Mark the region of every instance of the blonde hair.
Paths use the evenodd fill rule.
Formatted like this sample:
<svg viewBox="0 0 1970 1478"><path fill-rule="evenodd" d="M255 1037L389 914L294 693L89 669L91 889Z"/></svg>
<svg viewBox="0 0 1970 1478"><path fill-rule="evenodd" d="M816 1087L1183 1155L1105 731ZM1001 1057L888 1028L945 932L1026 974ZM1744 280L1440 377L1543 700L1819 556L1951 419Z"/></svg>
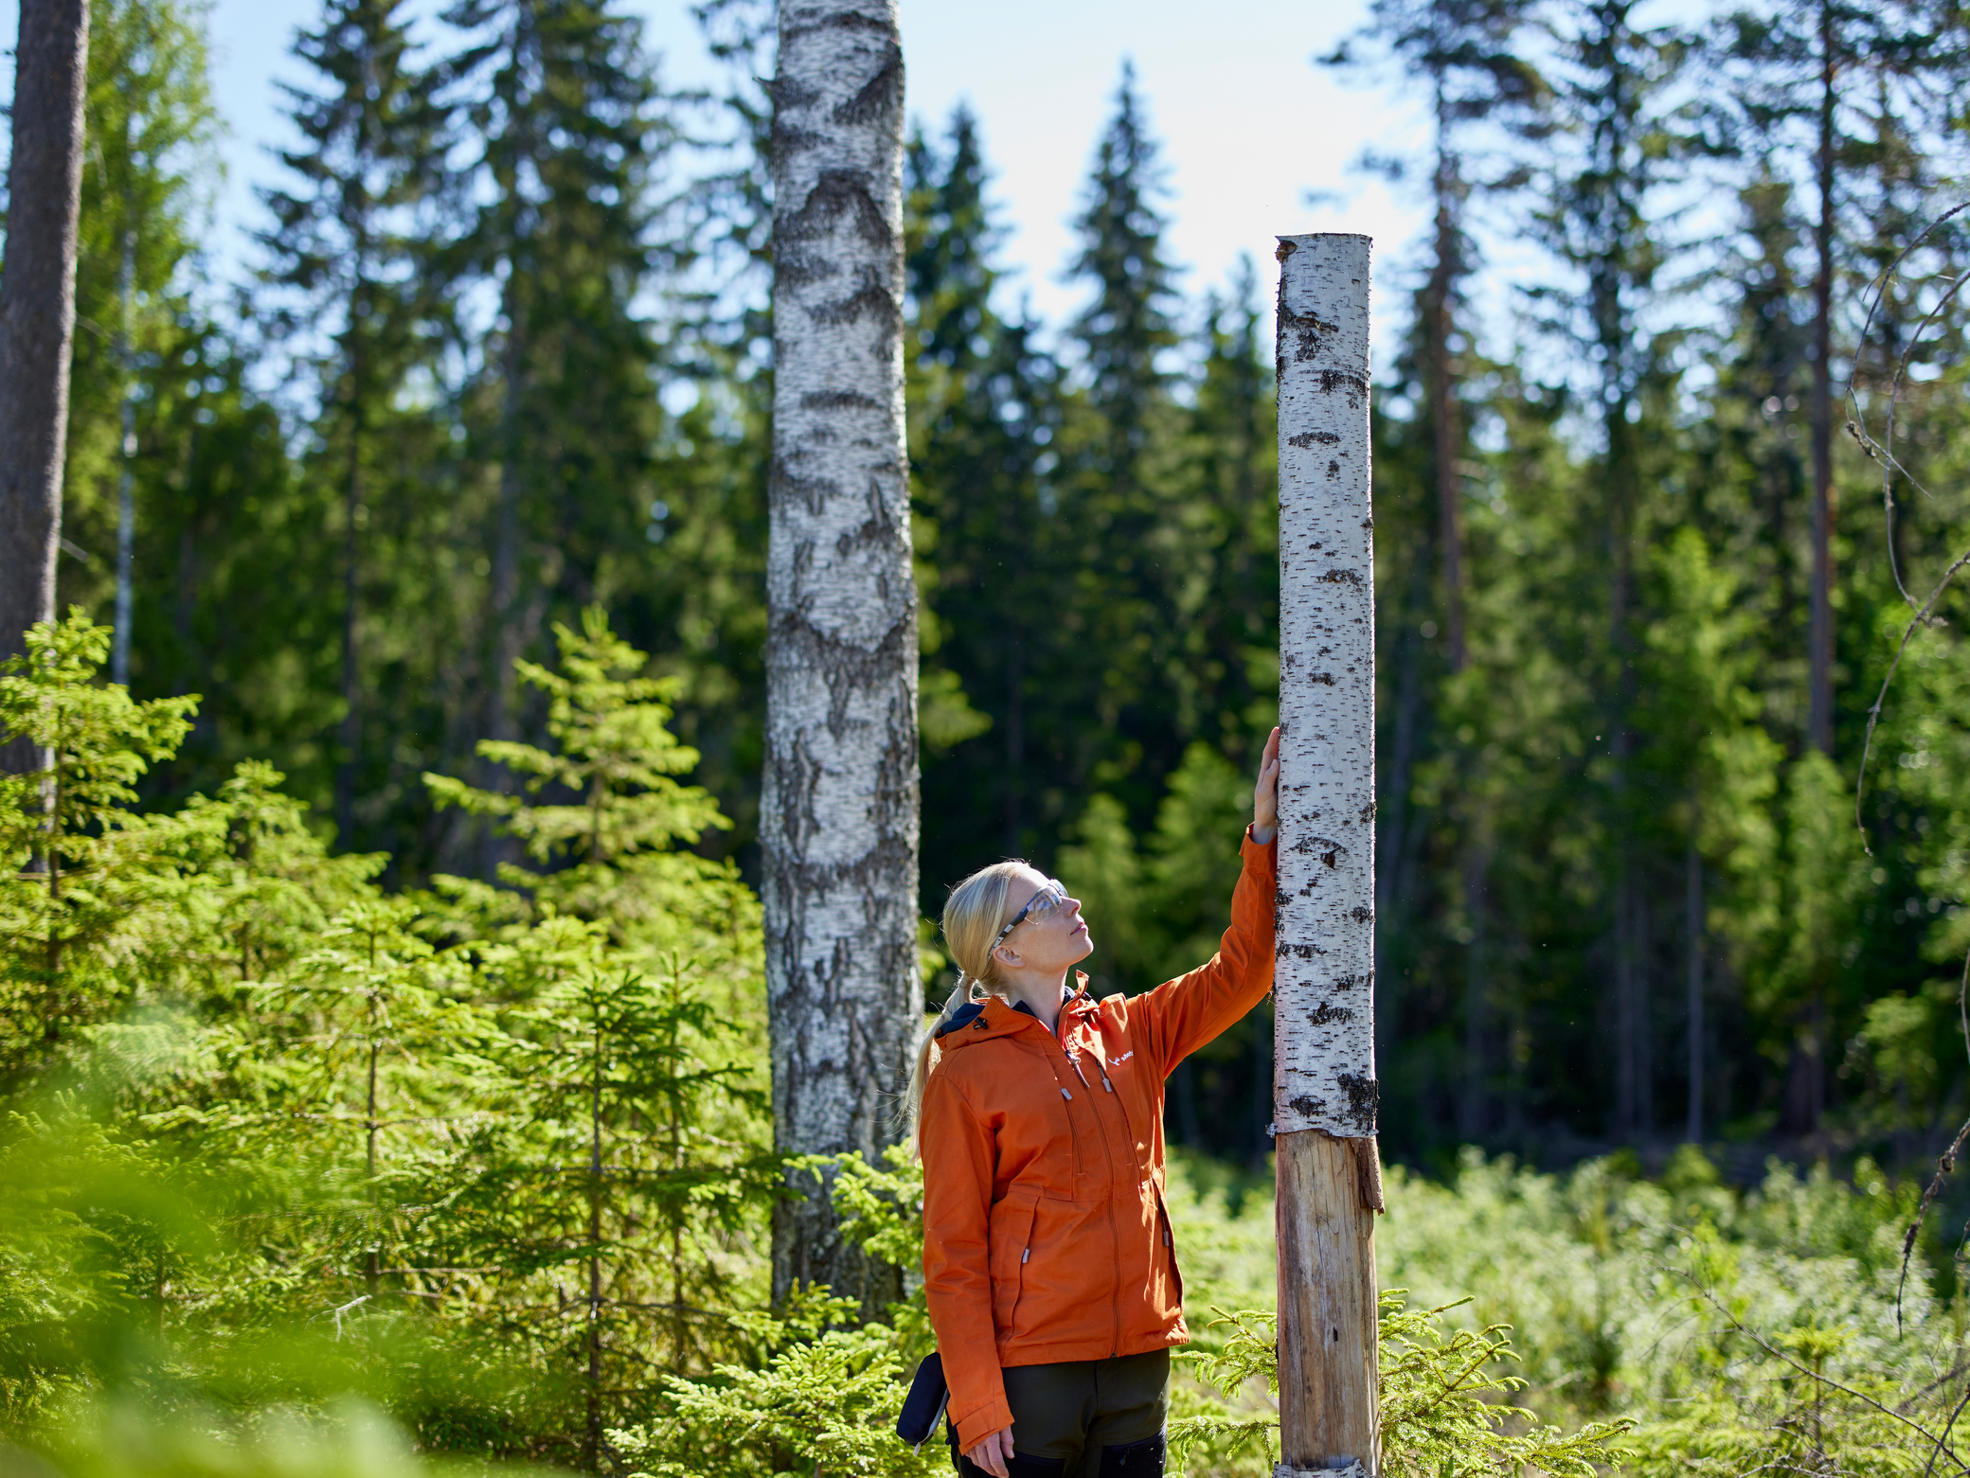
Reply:
<svg viewBox="0 0 1970 1478"><path fill-rule="evenodd" d="M904 1100L912 1155L921 1159L920 1116L925 1086L941 1053L935 1038L962 1005L995 993L997 968L991 951L994 939L1005 920L1008 885L1030 864L1012 858L978 870L952 887L942 914L941 928L950 957L959 968L958 982L920 1042Z"/></svg>

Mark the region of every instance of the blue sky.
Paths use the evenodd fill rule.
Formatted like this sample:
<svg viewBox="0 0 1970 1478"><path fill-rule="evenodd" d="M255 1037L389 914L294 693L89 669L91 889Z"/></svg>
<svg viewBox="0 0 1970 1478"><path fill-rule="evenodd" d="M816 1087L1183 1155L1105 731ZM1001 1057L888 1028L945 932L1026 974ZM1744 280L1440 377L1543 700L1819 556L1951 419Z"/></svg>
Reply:
<svg viewBox="0 0 1970 1478"><path fill-rule="evenodd" d="M1069 222L1125 56L1132 58L1169 170L1170 255L1185 267L1184 289L1194 295L1225 281L1240 251L1254 254L1270 294L1272 237L1310 230L1360 230L1376 237L1382 308L1395 308L1390 256L1407 250L1423 220L1416 200L1348 169L1365 145L1387 150L1421 142L1418 113L1400 90L1346 84L1310 62L1361 21L1361 0L901 0L910 112L936 124L965 98L979 117L1008 241L1004 256L1017 271L1008 298L1027 293L1040 316L1058 324L1078 306L1077 293L1060 278L1074 248ZM221 263L236 264L247 249L240 232L257 217L252 188L277 174L267 148L284 138L275 78L300 76L286 52L295 28L312 17L316 0L212 0L216 98L228 130L221 149L228 172L212 240ZM674 83L708 79L710 67L684 0L630 0L648 18L649 38ZM11 50L18 0L0 0L0 44ZM1339 198L1309 204L1312 191L1339 192Z"/></svg>

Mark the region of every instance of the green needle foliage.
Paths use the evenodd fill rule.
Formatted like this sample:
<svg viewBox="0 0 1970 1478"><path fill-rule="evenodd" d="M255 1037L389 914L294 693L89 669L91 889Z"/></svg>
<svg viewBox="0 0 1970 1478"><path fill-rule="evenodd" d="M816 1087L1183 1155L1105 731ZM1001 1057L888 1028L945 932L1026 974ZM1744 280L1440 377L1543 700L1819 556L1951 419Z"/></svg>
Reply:
<svg viewBox="0 0 1970 1478"><path fill-rule="evenodd" d="M1442 1317L1470 1300L1421 1309L1408 1307L1405 1289L1387 1289L1379 1299L1382 1472L1405 1478L1453 1478L1456 1474L1545 1472L1560 1478L1588 1478L1629 1456L1619 1439L1634 1426L1628 1419L1592 1423L1568 1434L1505 1401L1528 1383L1504 1368L1516 1360L1507 1325L1494 1323L1475 1330L1448 1327ZM1229 1330L1221 1342L1194 1357L1201 1377L1230 1395L1251 1379L1262 1378L1276 1397L1278 1389L1276 1320L1271 1313L1249 1311L1227 1314L1220 1310L1213 1326ZM1229 1437L1232 1451L1251 1443L1277 1458L1277 1418L1239 1419L1205 1416L1174 1423L1170 1440L1178 1460L1201 1441Z"/></svg>
<svg viewBox="0 0 1970 1478"><path fill-rule="evenodd" d="M677 680L641 676L648 659L612 632L605 613L593 606L583 612L580 631L556 624L559 664L553 669L523 659L515 665L521 681L545 696L548 746L482 740L476 752L520 777L519 793L478 788L449 777L427 773L424 780L437 804L493 819L500 830L518 840L541 870L505 864L499 880L532 898L537 917L558 912L606 922L613 942L660 948L676 943L674 916L680 912L715 932L720 924L691 900L711 892L735 904L736 872L679 848L731 826L709 792L676 779L696 767L699 753L676 739L669 726ZM486 897L459 879L445 884L460 896Z"/></svg>
<svg viewBox="0 0 1970 1478"><path fill-rule="evenodd" d="M138 780L150 766L171 754L189 729L196 696L134 701L123 688L92 681L109 652L111 633L78 611L58 626L39 625L27 635L25 652L0 664L0 731L28 739L49 757L44 770L0 778L0 854L7 874L0 886L0 932L9 940L0 990L0 1080L15 1079L65 1052L80 1029L126 997L116 967L141 950L174 904L178 874L173 862L184 830L168 821L151 823L133 812Z"/></svg>
<svg viewBox="0 0 1970 1478"><path fill-rule="evenodd" d="M381 891L377 856L332 857L269 766L246 763L219 791L172 810L141 810L134 783L148 766L169 764L188 727L191 699L140 703L98 677L109 634L81 616L37 631L0 677L0 718L50 753L50 769L0 789L0 827L13 867L0 889L7 998L0 1043L13 1078L0 1138L0 1421L83 1474L121 1461L99 1422L138 1420L159 1471L201 1471L178 1447L204 1421L246 1471L286 1472L286 1448L255 1425L270 1406L296 1410L295 1472L351 1460L364 1441L310 1426L350 1391L386 1409L425 1448L615 1466L607 1431L651 1418L665 1400L660 1375L751 1358L776 1339L751 1312L765 1300L760 1242L778 1185L765 1097L757 905L728 865L675 852L677 842L723 824L713 803L681 778L693 758L666 730L660 686L632 677L644 660L592 618L565 668L534 670L567 748L509 755L541 782L495 818L537 842L542 871L514 870L526 893L466 884L434 893Z"/></svg>

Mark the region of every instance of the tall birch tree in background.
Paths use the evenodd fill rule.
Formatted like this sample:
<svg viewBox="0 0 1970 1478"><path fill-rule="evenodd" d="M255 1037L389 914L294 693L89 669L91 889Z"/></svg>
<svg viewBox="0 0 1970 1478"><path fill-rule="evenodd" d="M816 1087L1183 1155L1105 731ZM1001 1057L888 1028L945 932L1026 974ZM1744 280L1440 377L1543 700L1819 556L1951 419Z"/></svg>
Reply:
<svg viewBox="0 0 1970 1478"><path fill-rule="evenodd" d="M54 616L75 285L89 18L87 0L23 0L19 15L4 262L0 262L0 658L20 651L27 627ZM0 750L0 767L19 771L39 764L37 751L18 743Z"/></svg>
<svg viewBox="0 0 1970 1478"><path fill-rule="evenodd" d="M875 1153L895 1138L893 1108L922 1001L916 961L918 811L917 624L904 435L902 171L904 73L895 0L783 0L778 17L778 72L773 86L774 322L773 460L769 488L767 727L760 826L776 1147L787 1153ZM896 1274L843 1243L824 1192L775 1208L773 1287L777 1299L798 1283L824 1283L874 1306L899 1287Z"/></svg>

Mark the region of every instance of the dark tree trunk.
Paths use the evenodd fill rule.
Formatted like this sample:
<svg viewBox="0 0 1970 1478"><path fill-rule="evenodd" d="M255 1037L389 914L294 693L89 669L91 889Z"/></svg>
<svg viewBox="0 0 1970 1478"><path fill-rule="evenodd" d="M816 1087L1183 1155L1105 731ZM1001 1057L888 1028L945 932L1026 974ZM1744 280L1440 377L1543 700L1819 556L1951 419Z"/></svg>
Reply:
<svg viewBox="0 0 1970 1478"><path fill-rule="evenodd" d="M1377 810L1381 819L1377 844L1378 862L1375 881L1375 976L1377 984L1377 1055L1383 1061L1390 1057L1398 1034L1401 997L1396 975L1388 968L1389 942L1405 925L1414 817L1410 791L1421 713L1421 641L1414 629L1414 606L1405 604L1405 625L1397 644L1396 696L1384 802ZM1418 560L1411 571L1422 568Z"/></svg>
<svg viewBox="0 0 1970 1478"><path fill-rule="evenodd" d="M485 738L508 742L518 737L516 663L526 649L528 623L522 610L521 553L521 412L526 370L524 311L519 294L509 277L506 308L506 352L504 356L500 475L490 550L490 630L488 646L489 673L486 687ZM518 862L520 853L513 840L489 825L482 830L480 868L485 879L494 879L502 862ZM506 765L484 762L481 785L505 793L514 787L515 777Z"/></svg>
<svg viewBox="0 0 1970 1478"><path fill-rule="evenodd" d="M1452 673L1462 671L1466 660L1464 620L1463 564L1458 457L1460 438L1454 385L1456 372L1451 349L1451 302L1459 259L1455 215L1456 165L1440 142L1436 171L1435 257L1425 300L1428 367L1428 394L1442 574L1446 648ZM1449 126L1439 99L1439 139Z"/></svg>
<svg viewBox="0 0 1970 1478"><path fill-rule="evenodd" d="M0 659L21 651L28 626L54 618L75 290L89 13L87 0L23 0L20 6L6 241L0 268ZM0 768L17 774L42 767L35 747L18 742L0 749Z"/></svg>
<svg viewBox="0 0 1970 1478"><path fill-rule="evenodd" d="M346 848L354 846L354 811L362 733L360 645L362 528L365 517L362 456L363 439L362 403L358 400L354 422L350 429L344 488L343 612L341 640L341 688L345 709L339 730L339 757L335 781L335 813L339 844Z"/></svg>
<svg viewBox="0 0 1970 1478"><path fill-rule="evenodd" d="M1830 593L1834 577L1831 543L1835 509L1832 469L1831 315L1834 271L1835 197L1835 39L1833 11L1829 0L1823 0L1820 9L1821 96L1818 119L1817 180L1820 210L1815 226L1817 267L1814 284L1814 357L1810 423L1813 469L1812 547L1809 628L1809 745L1830 756L1834 746L1832 677L1834 643Z"/></svg>
<svg viewBox="0 0 1970 1478"><path fill-rule="evenodd" d="M1705 1039L1703 950L1704 946L1704 889L1702 861L1693 833L1687 850L1685 873L1687 1026L1687 1102L1685 1139L1694 1144L1701 1140L1704 1115L1704 1089Z"/></svg>

